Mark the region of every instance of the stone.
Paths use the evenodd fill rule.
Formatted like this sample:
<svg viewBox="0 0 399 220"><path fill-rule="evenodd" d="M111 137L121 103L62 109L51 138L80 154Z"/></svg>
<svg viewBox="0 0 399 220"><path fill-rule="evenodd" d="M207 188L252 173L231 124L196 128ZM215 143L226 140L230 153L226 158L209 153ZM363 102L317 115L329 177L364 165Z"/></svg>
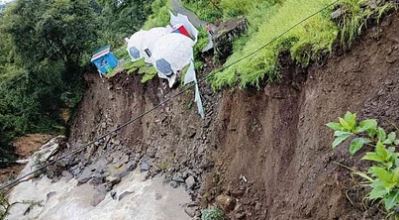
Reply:
<svg viewBox="0 0 399 220"><path fill-rule="evenodd" d="M149 170L150 168L150 164L146 161L142 161L140 164L140 170L141 172L145 172Z"/></svg>
<svg viewBox="0 0 399 220"><path fill-rule="evenodd" d="M48 193L47 192L46 199L47 197L47 201L52 197L57 194L55 193L57 192L53 191Z"/></svg>
<svg viewBox="0 0 399 220"><path fill-rule="evenodd" d="M231 195L235 197L239 197L243 196L245 192L245 188L241 188L241 187L237 189L236 189L231 192Z"/></svg>
<svg viewBox="0 0 399 220"><path fill-rule="evenodd" d="M216 204L220 207L225 211L228 212L234 209L236 202L232 197L225 195L224 196L223 194L216 197Z"/></svg>
<svg viewBox="0 0 399 220"><path fill-rule="evenodd" d="M156 149L155 148L151 148L151 147L147 149L147 153L148 157L153 158L155 158L156 154Z"/></svg>
<svg viewBox="0 0 399 220"><path fill-rule="evenodd" d="M118 201L120 201L127 196L134 193L133 191L127 191L123 192L123 193L119 195Z"/></svg>
<svg viewBox="0 0 399 220"><path fill-rule="evenodd" d="M64 170L61 175L62 175L63 178L67 181L71 180L73 177L73 175L68 171Z"/></svg>
<svg viewBox="0 0 399 220"><path fill-rule="evenodd" d="M246 215L244 212L239 212L241 213L236 213L235 216L236 219L240 220L241 219L245 219Z"/></svg>
<svg viewBox="0 0 399 220"><path fill-rule="evenodd" d="M232 52L233 50L233 42L236 37L238 37L246 31L248 27L248 22L245 18L241 17L241 18L232 19L228 21L224 22L219 25L215 31L214 38L214 48L215 60L221 63L223 63Z"/></svg>
<svg viewBox="0 0 399 220"><path fill-rule="evenodd" d="M190 217L192 218L196 216L197 207L193 206L188 206L184 208L185 213Z"/></svg>
<svg viewBox="0 0 399 220"><path fill-rule="evenodd" d="M116 176L109 176L105 178L107 179L106 180L112 184L113 185L115 185L121 182L121 178Z"/></svg>
<svg viewBox="0 0 399 220"><path fill-rule="evenodd" d="M110 194L112 199L115 200L116 198L116 192L114 191L113 190Z"/></svg>
<svg viewBox="0 0 399 220"><path fill-rule="evenodd" d="M183 178L182 174L180 173L176 173L172 178L173 181L180 183L184 183L185 181Z"/></svg>
<svg viewBox="0 0 399 220"><path fill-rule="evenodd" d="M196 183L196 182L193 176L189 176L185 181L185 183L187 187L187 189L193 189Z"/></svg>
<svg viewBox="0 0 399 220"><path fill-rule="evenodd" d="M83 171L82 173L77 180L79 184L83 184L87 182L91 179L92 175L93 171L92 173L91 167L86 167Z"/></svg>
<svg viewBox="0 0 399 220"><path fill-rule="evenodd" d="M104 175L96 172L96 173L93 174L91 179L90 182L91 184L95 185L99 185L105 182L105 178Z"/></svg>
<svg viewBox="0 0 399 220"><path fill-rule="evenodd" d="M137 165L136 161L129 161L126 165L126 167L127 171L131 172L132 171L137 167Z"/></svg>
<svg viewBox="0 0 399 220"><path fill-rule="evenodd" d="M119 140L115 140L114 139L113 144L118 145L122 144L121 143L121 141Z"/></svg>
<svg viewBox="0 0 399 220"><path fill-rule="evenodd" d="M170 184L171 187L174 188L178 188L179 185L180 184L174 181L171 181Z"/></svg>
<svg viewBox="0 0 399 220"><path fill-rule="evenodd" d="M106 194L106 190L103 188L98 188L93 195L91 199L90 204L95 207L96 206L102 201L105 199Z"/></svg>
<svg viewBox="0 0 399 220"><path fill-rule="evenodd" d="M101 122L101 127L102 129L106 129L107 125L104 121L102 124Z"/></svg>

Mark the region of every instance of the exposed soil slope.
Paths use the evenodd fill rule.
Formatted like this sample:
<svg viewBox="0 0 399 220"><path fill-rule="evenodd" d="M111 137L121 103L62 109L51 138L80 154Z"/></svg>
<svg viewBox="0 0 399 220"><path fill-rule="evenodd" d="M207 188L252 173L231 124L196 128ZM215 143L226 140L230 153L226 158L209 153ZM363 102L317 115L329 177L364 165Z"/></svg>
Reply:
<svg viewBox="0 0 399 220"><path fill-rule="evenodd" d="M223 190L234 189L244 186L248 189L242 198L244 210L250 210L247 214L247 219L258 219L249 216L254 213L260 219L346 219L373 218L373 213L363 215L359 209L354 209L346 198L345 193L347 189L346 181L351 179L347 171L332 161L339 161L350 166L352 162L346 155L346 148L342 148L338 153L331 150L332 134L324 125L342 115L347 111L358 112L362 116L374 117L383 122L399 123L397 108L399 101L398 95L399 69L399 20L397 15L382 23L382 28L374 28L356 44L350 52L330 59L325 66L315 66L308 71L306 80L298 86L291 78L296 79L295 70L285 69L286 76L281 85L269 86L258 92L238 91L227 92L223 95L219 110L220 120L218 145L220 147L217 153L218 169L223 179ZM240 174L246 176L250 184L241 183Z"/></svg>
<svg viewBox="0 0 399 220"><path fill-rule="evenodd" d="M314 66L306 72L300 71L287 64L280 84L267 86L259 90L227 90L219 94L214 94L207 88L202 88L207 115L205 121L196 115L191 93L178 98L135 123L122 130L110 140L93 145L76 158L76 164L70 164L73 175L78 178L83 168L103 155L110 155L118 151L139 159L150 161L152 175L163 171L170 181L183 184L187 176L193 176L196 182L191 188L192 197L203 205L214 202L216 196L226 194L237 200L228 217L233 219L375 219L380 217L375 213L361 209L359 196L351 188L349 172L333 161L352 166L354 160L348 157L344 146L334 153L331 148L332 134L324 125L347 111L358 112L360 117L375 117L389 126L390 122L399 124L399 114L397 110L399 103L399 18L397 13L386 20L379 27L373 28L354 45L351 51L332 56L324 66ZM102 81L94 74L87 74L88 89L71 127L69 151L124 122L150 109L164 99L178 91L169 91L162 82L155 80L145 85L140 84L138 76L130 76L122 73L109 80Z"/></svg>

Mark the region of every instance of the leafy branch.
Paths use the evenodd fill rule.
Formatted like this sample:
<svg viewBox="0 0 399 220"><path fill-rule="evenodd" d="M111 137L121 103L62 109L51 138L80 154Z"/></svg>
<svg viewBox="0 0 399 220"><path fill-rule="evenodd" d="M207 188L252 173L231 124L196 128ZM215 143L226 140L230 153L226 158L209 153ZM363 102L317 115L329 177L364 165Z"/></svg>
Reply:
<svg viewBox="0 0 399 220"><path fill-rule="evenodd" d="M384 129L378 126L377 120L373 119L368 119L360 121L357 120L357 115L348 111L343 117L339 117L337 122L331 122L326 125L333 130L335 139L332 144L333 149L345 142L350 140L349 149L349 154L354 155L365 146L369 146L373 147L373 151L366 152L361 160L369 161L372 163L367 172L354 172L366 180L371 190L368 194L367 198L371 200L379 200L383 201L385 209L390 212L389 216L399 217L393 210L399 206L399 161L398 154L395 147L399 145L399 141L395 132L386 133Z"/></svg>

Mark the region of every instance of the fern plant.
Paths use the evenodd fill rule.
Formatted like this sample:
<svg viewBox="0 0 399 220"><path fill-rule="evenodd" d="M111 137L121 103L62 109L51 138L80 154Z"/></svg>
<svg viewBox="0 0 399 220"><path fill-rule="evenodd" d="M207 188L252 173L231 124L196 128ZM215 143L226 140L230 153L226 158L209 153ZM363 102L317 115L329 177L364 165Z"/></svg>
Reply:
<svg viewBox="0 0 399 220"><path fill-rule="evenodd" d="M206 209L202 210L201 220L225 220L223 211L217 208L208 208L210 209Z"/></svg>
<svg viewBox="0 0 399 220"><path fill-rule="evenodd" d="M343 117L339 117L337 122L331 122L326 125L333 130L335 139L332 145L334 149L345 141L349 141L349 154L354 155L365 146L372 147L372 151L367 151L361 159L372 162L367 172L354 172L366 180L371 189L367 197L371 200L379 200L383 202L385 209L389 212L388 216L392 216L396 219L399 219L399 217L394 210L399 207L399 155L395 148L399 145L399 141L395 132L386 133L384 129L378 126L377 120L373 119L369 119L358 121L355 113L347 112Z"/></svg>

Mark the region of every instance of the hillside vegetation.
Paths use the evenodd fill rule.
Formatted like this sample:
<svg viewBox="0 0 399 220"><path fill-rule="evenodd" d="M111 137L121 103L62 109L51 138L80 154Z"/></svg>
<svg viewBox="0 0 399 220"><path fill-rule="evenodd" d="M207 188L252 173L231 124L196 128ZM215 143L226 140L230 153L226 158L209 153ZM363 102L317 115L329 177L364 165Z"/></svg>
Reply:
<svg viewBox="0 0 399 220"><path fill-rule="evenodd" d="M233 54L227 61L226 65L231 64L242 57L251 54L260 47L272 41L268 46L244 61L240 63L215 74L212 78L212 84L214 88L219 89L225 86L239 85L240 87L253 86L259 86L261 81L265 79L272 81L279 79L279 66L278 57L281 52L289 52L292 60L302 67L307 67L310 63L331 52L333 45L338 42L343 46L348 46L362 31L370 19L377 20L386 12L395 8L395 4L389 1L380 1L375 2L360 0L342 0L293 29L279 38L275 38L303 20L335 1L331 0L270 0L266 1L256 0L204 0L198 1L184 0L185 5L196 12L201 18L210 22L221 21L237 16L246 16L249 22L249 29L246 35L236 40ZM332 14L335 10L338 15L336 20L332 20Z"/></svg>
<svg viewBox="0 0 399 220"><path fill-rule="evenodd" d="M57 133L65 131L65 122L60 115L63 109L73 109L80 100L83 92L83 81L82 74L88 66L91 55L95 49L105 44L122 45L124 37L140 29L150 12L152 0L128 1L121 2L108 0L88 1L56 0L46 0L30 1L18 0L9 4L6 9L0 12L0 167L7 165L15 159L12 148L9 143L16 137L33 132Z"/></svg>

